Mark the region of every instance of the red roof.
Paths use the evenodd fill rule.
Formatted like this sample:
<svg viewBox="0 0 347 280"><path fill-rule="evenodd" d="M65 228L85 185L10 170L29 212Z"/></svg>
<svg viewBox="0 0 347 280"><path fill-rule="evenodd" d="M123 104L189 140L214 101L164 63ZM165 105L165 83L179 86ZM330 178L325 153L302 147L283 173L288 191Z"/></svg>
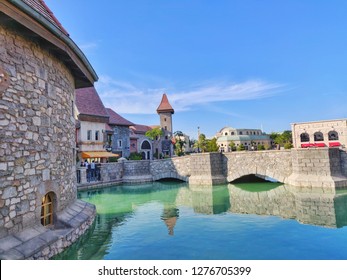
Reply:
<svg viewBox="0 0 347 280"><path fill-rule="evenodd" d="M93 87L86 87L88 88L84 88L76 89L75 94L76 92L76 106L80 114L99 116L105 117L109 117L109 116L95 88Z"/></svg>
<svg viewBox="0 0 347 280"><path fill-rule="evenodd" d="M21 0L25 3L32 8L46 19L61 31L66 35L69 36L68 32L65 30L61 24L48 7L43 0Z"/></svg>
<svg viewBox="0 0 347 280"><path fill-rule="evenodd" d="M130 127L133 132L136 133L143 133L143 134L152 129L151 127L146 125L135 124Z"/></svg>
<svg viewBox="0 0 347 280"><path fill-rule="evenodd" d="M160 104L157 109L157 113L164 113L169 112L173 114L174 113L174 109L172 107L169 102L166 94L164 93L162 97L161 103Z"/></svg>
<svg viewBox="0 0 347 280"><path fill-rule="evenodd" d="M111 109L110 108L106 108L107 112L109 116L109 124L112 125L129 126L134 125L133 123L127 120L115 112Z"/></svg>

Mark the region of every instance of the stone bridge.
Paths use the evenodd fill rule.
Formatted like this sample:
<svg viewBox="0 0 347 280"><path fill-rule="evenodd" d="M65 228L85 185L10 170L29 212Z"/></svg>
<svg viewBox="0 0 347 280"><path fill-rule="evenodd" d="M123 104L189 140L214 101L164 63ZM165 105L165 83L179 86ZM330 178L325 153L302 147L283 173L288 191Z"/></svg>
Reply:
<svg viewBox="0 0 347 280"><path fill-rule="evenodd" d="M116 180L124 182L134 182L155 181L167 178L173 178L188 182L191 185L210 185L228 183L247 175L255 175L259 177L269 177L281 182L294 186L305 187L329 187L342 188L347 187L347 155L346 150L335 148L313 148L311 149L273 150L267 151L252 151L221 153L203 153L169 159L146 161L124 161L119 163L107 164L103 165L102 170L102 177L104 182L110 182Z"/></svg>

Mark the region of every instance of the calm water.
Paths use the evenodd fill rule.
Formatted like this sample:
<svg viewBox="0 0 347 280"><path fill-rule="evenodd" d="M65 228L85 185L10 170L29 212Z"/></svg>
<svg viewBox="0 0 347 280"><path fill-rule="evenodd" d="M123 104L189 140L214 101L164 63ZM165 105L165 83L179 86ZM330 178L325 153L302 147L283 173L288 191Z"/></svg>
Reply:
<svg viewBox="0 0 347 280"><path fill-rule="evenodd" d="M157 182L152 184L118 186L92 191L79 192L79 198L96 205L98 214L94 226L78 243L59 255L56 259L123 259L127 260L176 259L263 259L267 260L282 259L347 259L347 193L331 194L304 192L288 186L271 183L232 184L210 187L189 187L185 184L169 182L161 183Z"/></svg>

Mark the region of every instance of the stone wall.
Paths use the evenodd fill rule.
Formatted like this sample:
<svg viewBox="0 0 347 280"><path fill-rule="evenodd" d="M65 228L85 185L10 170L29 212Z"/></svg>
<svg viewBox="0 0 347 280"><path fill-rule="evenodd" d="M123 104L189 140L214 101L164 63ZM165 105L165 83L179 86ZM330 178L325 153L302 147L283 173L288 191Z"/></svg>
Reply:
<svg viewBox="0 0 347 280"><path fill-rule="evenodd" d="M113 132L114 132L112 138L112 152L116 153L122 152L121 156L124 157L129 157L130 153L130 141L129 134L130 136L130 131L129 127L123 126L112 126ZM119 139L121 142L121 146L119 146Z"/></svg>
<svg viewBox="0 0 347 280"><path fill-rule="evenodd" d="M188 177L190 174L190 157L180 157L178 158L167 159L161 160L154 160L150 162L150 171L154 181L159 180L165 178L175 178L184 181L188 181Z"/></svg>
<svg viewBox="0 0 347 280"><path fill-rule="evenodd" d="M143 160L139 161L124 161L122 162L123 166L123 182L143 182L152 181L152 176L150 172L150 160Z"/></svg>
<svg viewBox="0 0 347 280"><path fill-rule="evenodd" d="M0 237L15 233L40 222L42 196L49 192L54 192L56 199L55 211L59 212L75 200L77 191L75 184L75 158L73 150L75 143L75 128L72 108L74 97L74 81L71 74L62 61L56 58L49 52L43 49L30 38L26 38L14 30L0 26L0 65L10 76L10 87L3 92L0 102Z"/></svg>
<svg viewBox="0 0 347 280"><path fill-rule="evenodd" d="M269 150L271 151L243 152L233 152L224 154L224 160L225 174L229 183L241 177L246 175L253 174L263 176L267 176L277 180L280 182L285 182L287 177L291 174L292 170L291 155L291 150L284 150L280 151L276 150Z"/></svg>
<svg viewBox="0 0 347 280"><path fill-rule="evenodd" d="M340 149L336 148L318 148L314 149L291 149L292 157L292 164L293 168L292 173L286 182L291 185L306 187L346 187L347 178L342 174Z"/></svg>
<svg viewBox="0 0 347 280"><path fill-rule="evenodd" d="M189 182L191 184L195 184L199 185L204 184L220 184L226 182L223 165L223 154L219 153L203 153L199 154L192 154L190 160L190 175Z"/></svg>
<svg viewBox="0 0 347 280"><path fill-rule="evenodd" d="M166 178L175 178L184 181L188 181L190 185L211 185L232 182L237 179L247 175L253 174L263 178L268 177L272 178L280 182L304 188L323 187L334 188L347 187L347 179L346 175L347 157L346 151L336 148L316 148L312 149L301 149L261 151L256 151L221 153L209 153L193 154L189 156L179 157L169 159L157 160L125 161L118 163L102 164L102 183L106 183L111 180L116 180L124 182L141 182L154 181Z"/></svg>

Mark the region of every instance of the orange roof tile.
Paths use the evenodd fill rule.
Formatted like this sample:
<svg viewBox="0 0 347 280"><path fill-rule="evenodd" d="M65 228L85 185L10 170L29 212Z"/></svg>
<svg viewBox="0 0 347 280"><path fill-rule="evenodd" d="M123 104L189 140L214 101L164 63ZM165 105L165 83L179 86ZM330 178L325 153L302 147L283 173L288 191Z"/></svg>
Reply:
<svg viewBox="0 0 347 280"><path fill-rule="evenodd" d="M174 110L170 104L168 100L167 95L164 93L162 97L161 103L160 104L157 109L157 113L159 114L160 113L164 113L169 112L173 114L174 114Z"/></svg>

